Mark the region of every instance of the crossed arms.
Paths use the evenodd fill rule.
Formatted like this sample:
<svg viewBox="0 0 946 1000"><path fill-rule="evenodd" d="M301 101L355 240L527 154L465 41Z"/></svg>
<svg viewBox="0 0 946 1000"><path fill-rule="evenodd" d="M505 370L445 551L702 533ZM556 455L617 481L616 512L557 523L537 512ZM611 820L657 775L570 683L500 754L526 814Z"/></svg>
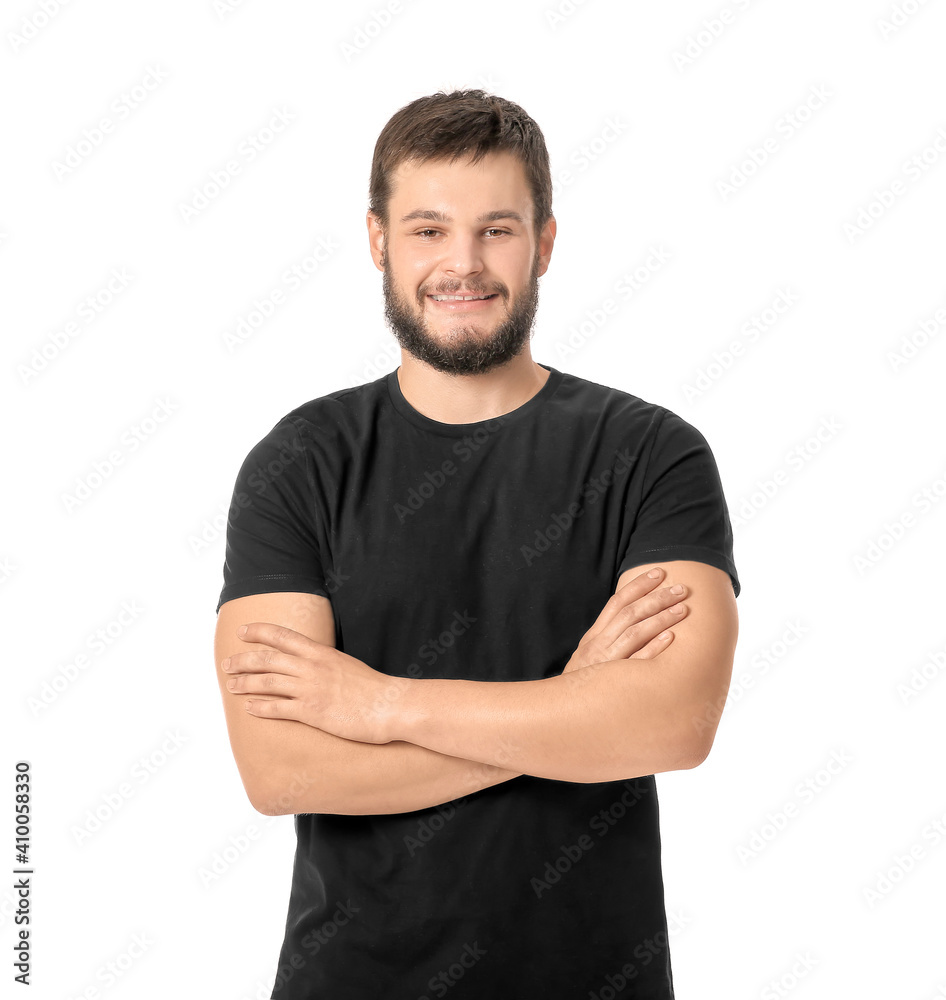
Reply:
<svg viewBox="0 0 946 1000"><path fill-rule="evenodd" d="M362 814L404 812L436 805L525 774L574 782L618 780L699 765L712 747L720 706L728 690L738 630L735 600L728 574L704 563L680 560L639 566L622 574L616 590L560 675L533 681L495 682L391 677L336 649L331 605L325 597L296 593L265 594L231 600L220 607L214 644L217 673L233 753L250 802L259 812L272 815L312 812ZM669 610L685 598L682 613Z"/></svg>

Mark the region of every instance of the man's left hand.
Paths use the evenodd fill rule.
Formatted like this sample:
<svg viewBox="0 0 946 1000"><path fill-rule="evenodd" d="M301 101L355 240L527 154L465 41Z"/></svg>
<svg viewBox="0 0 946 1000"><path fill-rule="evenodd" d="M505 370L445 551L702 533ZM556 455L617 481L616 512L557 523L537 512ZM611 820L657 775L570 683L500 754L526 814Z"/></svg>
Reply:
<svg viewBox="0 0 946 1000"><path fill-rule="evenodd" d="M288 628L269 623L250 623L240 637L243 641L263 644L271 648L250 650L230 656L222 668L231 676L226 685L232 693L261 696L247 700L245 707L250 714L263 718L295 720L341 737L362 742L381 744L395 739L394 730L399 695L411 679L395 677L377 671L358 659Z"/></svg>

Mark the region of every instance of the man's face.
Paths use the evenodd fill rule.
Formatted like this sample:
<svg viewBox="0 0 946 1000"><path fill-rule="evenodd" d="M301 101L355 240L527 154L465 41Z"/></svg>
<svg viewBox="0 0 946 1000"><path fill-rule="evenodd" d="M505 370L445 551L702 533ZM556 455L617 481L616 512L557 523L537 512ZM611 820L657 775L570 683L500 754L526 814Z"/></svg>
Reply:
<svg viewBox="0 0 946 1000"><path fill-rule="evenodd" d="M523 164L510 153L493 153L472 165L469 160L404 163L395 172L388 209L389 226L384 243L384 280L385 316L403 350L437 370L456 375L480 374L501 366L520 354L531 335L538 303L538 277L546 271L554 234L554 221L538 244L534 236L532 199ZM466 301L436 297L459 295L490 296Z"/></svg>

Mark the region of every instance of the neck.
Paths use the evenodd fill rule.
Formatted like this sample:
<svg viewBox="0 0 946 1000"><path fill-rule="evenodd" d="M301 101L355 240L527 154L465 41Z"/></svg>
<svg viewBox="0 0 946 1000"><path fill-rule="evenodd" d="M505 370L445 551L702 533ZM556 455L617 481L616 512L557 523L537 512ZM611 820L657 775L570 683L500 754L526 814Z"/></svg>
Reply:
<svg viewBox="0 0 946 1000"><path fill-rule="evenodd" d="M478 375L453 375L441 372L422 362L402 350L402 359L397 374L400 389L407 402L424 416L445 423L473 423L497 417L518 408L535 395L547 381L549 371L536 363L527 349L502 367Z"/></svg>

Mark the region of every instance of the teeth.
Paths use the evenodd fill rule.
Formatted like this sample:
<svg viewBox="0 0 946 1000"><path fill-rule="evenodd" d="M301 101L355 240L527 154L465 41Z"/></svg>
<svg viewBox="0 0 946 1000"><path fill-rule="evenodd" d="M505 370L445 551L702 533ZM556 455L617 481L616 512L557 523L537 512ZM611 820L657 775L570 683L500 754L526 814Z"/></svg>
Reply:
<svg viewBox="0 0 946 1000"><path fill-rule="evenodd" d="M491 298L491 295L473 295L467 296L445 295L434 295L431 297L438 301L467 301Z"/></svg>

